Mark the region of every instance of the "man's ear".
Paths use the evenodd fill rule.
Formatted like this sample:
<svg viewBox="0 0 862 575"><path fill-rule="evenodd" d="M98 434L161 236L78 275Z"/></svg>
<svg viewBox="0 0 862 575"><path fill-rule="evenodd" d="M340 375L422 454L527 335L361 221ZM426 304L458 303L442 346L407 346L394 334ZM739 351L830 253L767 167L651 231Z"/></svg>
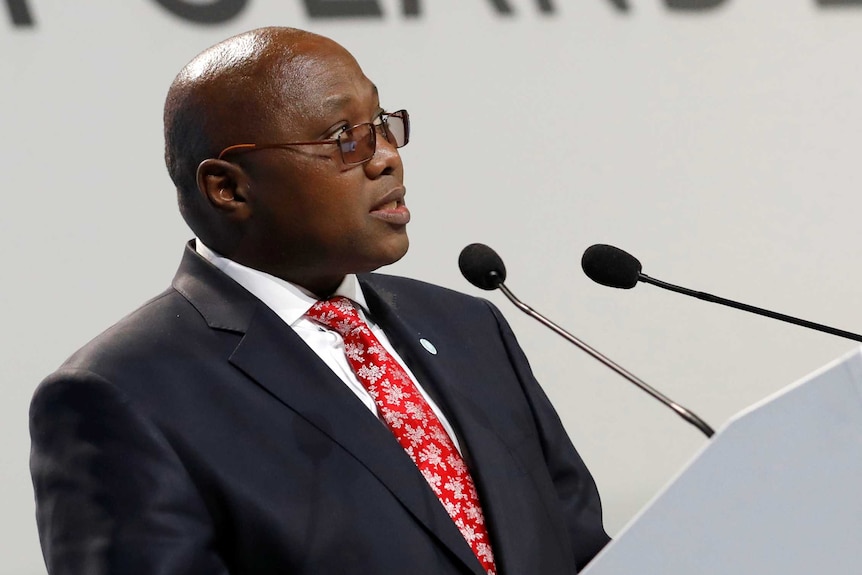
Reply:
<svg viewBox="0 0 862 575"><path fill-rule="evenodd" d="M206 159L198 165L196 177L198 189L209 204L218 211L238 216L247 209L248 178L243 169L237 165L223 160L213 159Z"/></svg>

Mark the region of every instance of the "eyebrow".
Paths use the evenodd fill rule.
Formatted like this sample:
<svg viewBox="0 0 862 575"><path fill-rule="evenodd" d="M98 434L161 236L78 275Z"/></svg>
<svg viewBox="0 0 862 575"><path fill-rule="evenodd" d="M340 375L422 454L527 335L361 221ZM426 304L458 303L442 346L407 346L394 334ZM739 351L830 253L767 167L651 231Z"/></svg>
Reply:
<svg viewBox="0 0 862 575"><path fill-rule="evenodd" d="M352 96L340 94L338 95L331 96L323 100L322 104L323 112L326 114L338 112L352 100ZM376 85L372 84L372 95L379 100L379 91Z"/></svg>

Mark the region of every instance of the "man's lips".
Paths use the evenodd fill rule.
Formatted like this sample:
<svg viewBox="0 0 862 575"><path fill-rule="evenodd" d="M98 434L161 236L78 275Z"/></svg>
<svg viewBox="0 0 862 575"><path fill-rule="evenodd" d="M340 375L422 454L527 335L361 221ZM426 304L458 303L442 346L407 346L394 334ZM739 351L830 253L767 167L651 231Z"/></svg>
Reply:
<svg viewBox="0 0 862 575"><path fill-rule="evenodd" d="M394 225L406 225L410 220L410 212L404 202L404 198L406 191L402 186L387 193L370 211L370 215Z"/></svg>

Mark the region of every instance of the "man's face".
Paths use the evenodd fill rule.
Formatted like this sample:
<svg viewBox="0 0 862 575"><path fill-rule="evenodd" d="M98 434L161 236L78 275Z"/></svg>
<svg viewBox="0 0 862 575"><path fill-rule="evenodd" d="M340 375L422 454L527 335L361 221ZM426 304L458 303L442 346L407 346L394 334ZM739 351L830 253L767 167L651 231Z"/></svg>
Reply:
<svg viewBox="0 0 862 575"><path fill-rule="evenodd" d="M254 247L248 264L322 294L335 288L345 274L370 271L398 260L406 253L408 246L406 227L410 215L404 203L403 167L398 151L378 131L376 151L372 159L362 165L344 166L337 145L329 144L262 150L240 155L234 160L241 164L249 177L248 199L251 216L247 223L246 244ZM335 139L341 130L362 123L374 121L382 111L375 86L364 76L356 61L342 49L321 39L310 46L310 55L283 68L286 89L260 114L261 138L257 144ZM301 67L300 81L293 75Z"/></svg>

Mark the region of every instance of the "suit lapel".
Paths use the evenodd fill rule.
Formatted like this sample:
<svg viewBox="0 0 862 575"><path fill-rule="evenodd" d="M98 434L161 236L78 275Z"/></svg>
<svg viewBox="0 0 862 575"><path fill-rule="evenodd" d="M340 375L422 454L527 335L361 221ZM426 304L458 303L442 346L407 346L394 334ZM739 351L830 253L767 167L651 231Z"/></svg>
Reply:
<svg viewBox="0 0 862 575"><path fill-rule="evenodd" d="M374 320L381 326L424 388L440 406L457 433L463 454L476 484L495 548L507 551L495 553L495 560L499 573L523 573L526 566L521 556L517 556L520 518L506 513L512 506L506 501L517 496L517 489L524 484L510 481L510 475L498 471L518 469L526 470L495 431L492 416L483 409L481 397L471 393L471 382L465 380L466 375L451 368L447 354L458 353L461 357L470 350L453 350L446 346L447 334L439 330L440 322L431 317L424 317L419 306L401 306L395 294L388 292L373 281L373 276L361 276L360 280ZM432 353L420 342L424 339L432 344L436 353ZM409 313L400 313L404 307L409 307Z"/></svg>
<svg viewBox="0 0 862 575"><path fill-rule="evenodd" d="M294 332L268 308L243 288L188 248L173 286L199 310L212 328L238 332L242 337L228 360L250 378L266 389L278 400L308 421L359 461L386 486L405 508L476 575L482 575L481 567L467 544L413 463L388 430Z"/></svg>

